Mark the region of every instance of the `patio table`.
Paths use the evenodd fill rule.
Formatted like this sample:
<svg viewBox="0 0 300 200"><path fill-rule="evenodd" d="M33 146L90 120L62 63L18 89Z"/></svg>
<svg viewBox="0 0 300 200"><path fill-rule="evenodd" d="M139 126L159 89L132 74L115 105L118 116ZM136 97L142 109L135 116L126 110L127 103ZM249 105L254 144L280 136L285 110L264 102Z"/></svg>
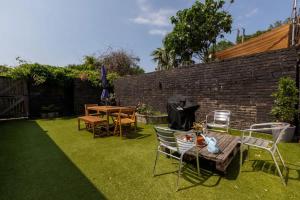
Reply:
<svg viewBox="0 0 300 200"><path fill-rule="evenodd" d="M109 118L110 114L115 112L119 112L120 109L128 109L128 107L116 106L92 106L87 108L88 113L89 115L89 111L96 111L98 115L100 113L105 113L105 114L107 118L107 122L106 129L108 135L109 133Z"/></svg>
<svg viewBox="0 0 300 200"><path fill-rule="evenodd" d="M221 152L216 154L208 152L207 147L208 146L199 146L195 147L188 152L186 153L192 155L196 155L196 151L198 151L198 155L203 158L211 161L215 162L216 168L218 170L224 173L226 173L227 168L233 159L240 149L240 137L222 133L212 131L208 131L208 133L204 136L213 137L217 140L217 143L221 151L219 151ZM187 132L183 133L182 131L182 138L183 136L184 138L187 133Z"/></svg>

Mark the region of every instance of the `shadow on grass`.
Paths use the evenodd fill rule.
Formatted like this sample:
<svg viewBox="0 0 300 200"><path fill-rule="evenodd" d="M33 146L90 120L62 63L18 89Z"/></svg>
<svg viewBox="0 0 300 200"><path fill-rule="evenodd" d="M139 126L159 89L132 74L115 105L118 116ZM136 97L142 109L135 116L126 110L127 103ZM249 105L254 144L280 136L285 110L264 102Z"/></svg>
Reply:
<svg viewBox="0 0 300 200"><path fill-rule="evenodd" d="M265 173L271 174L275 176L279 176L275 163L274 164L273 160L251 160L252 164L253 171L247 171L245 172L250 172L261 171ZM279 167L285 179L285 180L287 184L289 180L295 180L300 181L300 170L299 166L291 164L292 163L286 163L286 170L278 161ZM297 175L297 177L294 177L290 176L291 172L295 172Z"/></svg>
<svg viewBox="0 0 300 200"><path fill-rule="evenodd" d="M0 124L0 178L0 199L12 199L16 200L23 199L31 199L29 200L41 199L45 200L50 199L74 200L78 199L82 200L107 199L84 175L49 137L43 129L34 121L20 121L18 122L7 122Z"/></svg>
<svg viewBox="0 0 300 200"><path fill-rule="evenodd" d="M249 160L246 162L252 162L252 170L248 170L248 171L244 170L241 172L248 172L248 173L260 171L266 173L279 177L279 175L275 164L273 160L269 159L271 160ZM277 162L281 171L282 174L285 179L285 181L287 184L289 180L295 180L300 181L300 166L290 163L284 163L286 164L286 168L283 167L281 162L278 159ZM292 174L297 174L297 176L296 177L290 176L291 172L295 172Z"/></svg>
<svg viewBox="0 0 300 200"><path fill-rule="evenodd" d="M189 156L188 155L185 159L185 164L182 169L182 174L180 178L184 179L188 182L192 184L192 185L185 187L180 186L180 190L185 190L199 186L210 187L214 187L218 186L222 179L223 178L230 180L236 180L239 174L240 167L239 164L240 159L239 152L234 158L230 165L228 166L227 171L226 173L223 173L217 170L216 171L215 162L209 161L203 158L200 158L199 163L200 161L200 175L199 177L197 172L196 165L196 161ZM175 171L165 172L164 173L156 174L155 177L160 176L171 174L177 175L178 174L178 170ZM212 177L216 177L216 180L212 181L211 180L208 184L207 181ZM177 165L180 163L178 162L174 163L172 163ZM166 158L171 159L173 159L167 156L165 156Z"/></svg>
<svg viewBox="0 0 300 200"><path fill-rule="evenodd" d="M125 139L143 139L147 137L151 136L151 134L145 134L144 132L144 128L138 126L136 129L136 131L133 130L135 129L131 126L122 126L122 131L124 140ZM117 133L119 134L118 131Z"/></svg>
<svg viewBox="0 0 300 200"><path fill-rule="evenodd" d="M222 178L222 176L214 172L214 170L209 170L204 167L201 167L200 172L200 176L198 176L197 170L195 166L187 164L183 168L183 173L181 177L192 184L191 186L184 187L180 187L179 190L185 190L199 186L210 187L216 187L220 182ZM206 183L208 179L209 179L214 176L218 178L213 182L209 184ZM200 165L202 166L201 163L200 161Z"/></svg>
<svg viewBox="0 0 300 200"><path fill-rule="evenodd" d="M127 139L143 139L148 137L152 135L150 134L145 134L144 132L144 128L140 127L137 127L135 132L131 129L132 130L128 130L128 134L126 136Z"/></svg>

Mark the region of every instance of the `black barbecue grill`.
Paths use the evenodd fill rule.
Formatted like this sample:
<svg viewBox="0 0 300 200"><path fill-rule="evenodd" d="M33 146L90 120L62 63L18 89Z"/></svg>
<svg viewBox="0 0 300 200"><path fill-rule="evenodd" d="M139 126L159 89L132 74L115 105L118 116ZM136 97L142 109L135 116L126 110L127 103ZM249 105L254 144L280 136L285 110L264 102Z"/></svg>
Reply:
<svg viewBox="0 0 300 200"><path fill-rule="evenodd" d="M193 125L193 122L195 122L195 113L199 106L188 98L183 96L174 96L170 98L169 99L167 105L168 118L169 126L172 129L178 130L182 130L186 131L191 129Z"/></svg>

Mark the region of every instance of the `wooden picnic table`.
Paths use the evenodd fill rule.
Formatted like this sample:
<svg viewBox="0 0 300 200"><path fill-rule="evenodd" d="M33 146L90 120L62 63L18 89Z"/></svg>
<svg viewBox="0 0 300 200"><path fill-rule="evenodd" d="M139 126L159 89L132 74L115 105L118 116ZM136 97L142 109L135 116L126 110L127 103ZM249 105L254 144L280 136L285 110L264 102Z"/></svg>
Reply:
<svg viewBox="0 0 300 200"><path fill-rule="evenodd" d="M119 110L124 109L128 109L128 107L116 106L92 106L87 108L88 114L89 116L89 111L95 111L99 114L100 113L104 113L106 116L107 120L106 131L107 129L107 134L109 134L109 115L110 117L111 113L114 113L119 112Z"/></svg>
<svg viewBox="0 0 300 200"><path fill-rule="evenodd" d="M235 155L239 152L240 146L240 137L231 135L230 134L222 133L211 131L210 131L204 136L213 137L217 140L217 143L221 151L219 151L221 152L216 154L208 152L207 147L208 146L198 146L187 152L187 154L194 155L196 155L196 151L198 151L198 155L208 160L210 160L216 163L216 169L225 173L226 173L227 168L233 159ZM186 136L186 133L181 133Z"/></svg>

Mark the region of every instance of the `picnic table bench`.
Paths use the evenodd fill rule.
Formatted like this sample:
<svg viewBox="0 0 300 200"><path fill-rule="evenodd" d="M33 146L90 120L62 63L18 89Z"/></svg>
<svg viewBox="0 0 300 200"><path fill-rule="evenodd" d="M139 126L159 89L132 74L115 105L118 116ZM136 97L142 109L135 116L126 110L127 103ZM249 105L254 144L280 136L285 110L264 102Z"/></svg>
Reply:
<svg viewBox="0 0 300 200"><path fill-rule="evenodd" d="M94 138L96 136L95 132L95 128L100 125L105 125L107 124L107 120L103 119L102 119L98 116L94 116L88 115L90 116L84 116L78 117L78 130L82 129L80 127L80 122L83 121L86 123L86 128L88 128L92 129L93 134Z"/></svg>

